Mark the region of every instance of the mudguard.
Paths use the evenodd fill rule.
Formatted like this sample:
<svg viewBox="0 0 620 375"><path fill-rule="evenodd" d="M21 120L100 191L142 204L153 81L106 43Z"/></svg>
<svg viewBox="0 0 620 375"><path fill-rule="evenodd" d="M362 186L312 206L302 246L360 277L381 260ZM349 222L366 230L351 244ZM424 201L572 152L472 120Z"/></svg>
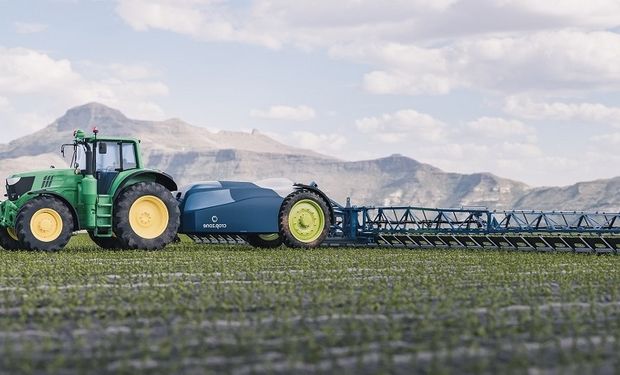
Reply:
<svg viewBox="0 0 620 375"><path fill-rule="evenodd" d="M285 197L297 189L289 179L270 179L252 183L248 182L219 181L201 182L187 186L177 193L181 211L181 225L179 232L184 234L227 233L279 233L279 211Z"/></svg>

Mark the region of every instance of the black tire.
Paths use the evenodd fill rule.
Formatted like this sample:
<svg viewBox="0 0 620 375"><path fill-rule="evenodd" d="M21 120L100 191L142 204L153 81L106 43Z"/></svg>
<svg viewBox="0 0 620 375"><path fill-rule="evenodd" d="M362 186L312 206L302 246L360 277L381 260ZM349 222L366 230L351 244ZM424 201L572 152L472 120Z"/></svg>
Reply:
<svg viewBox="0 0 620 375"><path fill-rule="evenodd" d="M246 235L246 241L252 246L256 248L260 248L271 249L280 247L283 243L282 237L278 232L273 234L250 234ZM269 238L273 236L275 238Z"/></svg>
<svg viewBox="0 0 620 375"><path fill-rule="evenodd" d="M41 251L57 251L63 249L70 240L74 230L74 219L70 210L65 203L56 198L48 196L41 196L31 200L24 205L17 216L16 223L16 231L23 249ZM54 238L55 231L49 235L52 237L43 239L33 233L33 216L37 216L41 215L41 210L47 210L55 215L57 214L62 224L59 229L59 234ZM50 220L46 218L46 224Z"/></svg>
<svg viewBox="0 0 620 375"><path fill-rule="evenodd" d="M298 190L286 197L281 207L279 218L281 236L285 245L292 248L315 248L321 245L328 235L331 225L331 218L328 203L321 196L314 192L307 190ZM322 217L324 224L317 236L308 240L296 237L294 230L291 230L289 223L289 217L292 209L301 201L313 201L317 210ZM318 218L312 218L315 224ZM316 229L318 233L319 228Z"/></svg>
<svg viewBox="0 0 620 375"><path fill-rule="evenodd" d="M106 249L123 249L124 247L123 243L116 237L95 237L93 232L89 231L89 236L94 243L101 248Z"/></svg>
<svg viewBox="0 0 620 375"><path fill-rule="evenodd" d="M114 232L121 243L123 248L149 250L158 250L163 248L170 243L174 241L180 224L180 213L177 200L173 196L170 191L160 184L149 182L142 182L131 186L123 190L116 200L114 214ZM164 204L167 211L168 219L167 224L161 233L157 237L151 238L141 237L132 227L130 219L130 211L135 202L140 199L149 196L157 197Z"/></svg>
<svg viewBox="0 0 620 375"><path fill-rule="evenodd" d="M20 244L19 240L14 239L9 233L9 228L5 227L0 227L0 246L6 250L16 250L21 248L21 244Z"/></svg>

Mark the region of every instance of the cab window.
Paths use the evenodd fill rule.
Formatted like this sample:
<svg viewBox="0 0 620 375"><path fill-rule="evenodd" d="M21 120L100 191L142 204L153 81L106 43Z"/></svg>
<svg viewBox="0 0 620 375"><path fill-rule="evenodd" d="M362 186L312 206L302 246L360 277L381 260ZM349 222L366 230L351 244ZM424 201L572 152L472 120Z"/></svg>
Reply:
<svg viewBox="0 0 620 375"><path fill-rule="evenodd" d="M134 143L122 143L122 166L123 170L133 169L137 168L137 164Z"/></svg>
<svg viewBox="0 0 620 375"><path fill-rule="evenodd" d="M98 142L97 146L96 161L96 167L97 171L118 172L125 170L137 168L137 163L135 151L135 146L133 143L111 142Z"/></svg>
<svg viewBox="0 0 620 375"><path fill-rule="evenodd" d="M120 148L120 144L115 142L98 142L97 147L96 167L97 171L105 171L110 172L123 170L121 169Z"/></svg>

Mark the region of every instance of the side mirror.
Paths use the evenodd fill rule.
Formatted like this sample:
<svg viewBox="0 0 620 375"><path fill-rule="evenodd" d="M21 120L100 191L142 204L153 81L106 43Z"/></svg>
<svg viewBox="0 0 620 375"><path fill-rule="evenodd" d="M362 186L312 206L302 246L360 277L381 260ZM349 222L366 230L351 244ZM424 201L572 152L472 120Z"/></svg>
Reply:
<svg viewBox="0 0 620 375"><path fill-rule="evenodd" d="M99 143L98 146L98 153L101 154L107 154L107 143Z"/></svg>

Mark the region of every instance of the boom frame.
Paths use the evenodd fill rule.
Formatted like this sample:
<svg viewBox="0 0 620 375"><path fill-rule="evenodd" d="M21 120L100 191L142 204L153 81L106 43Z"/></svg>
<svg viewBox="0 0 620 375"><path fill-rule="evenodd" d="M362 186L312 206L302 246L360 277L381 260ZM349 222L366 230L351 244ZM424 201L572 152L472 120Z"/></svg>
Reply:
<svg viewBox="0 0 620 375"><path fill-rule="evenodd" d="M409 206L351 206L349 198L345 207L331 201L335 218L326 246L383 246L417 248L459 248L536 250L541 251L570 251L603 253L620 252L620 213L573 211L501 210L490 210L478 207L446 208L432 208Z"/></svg>

